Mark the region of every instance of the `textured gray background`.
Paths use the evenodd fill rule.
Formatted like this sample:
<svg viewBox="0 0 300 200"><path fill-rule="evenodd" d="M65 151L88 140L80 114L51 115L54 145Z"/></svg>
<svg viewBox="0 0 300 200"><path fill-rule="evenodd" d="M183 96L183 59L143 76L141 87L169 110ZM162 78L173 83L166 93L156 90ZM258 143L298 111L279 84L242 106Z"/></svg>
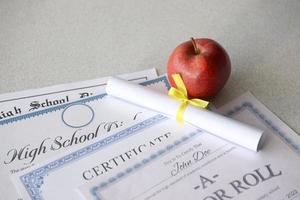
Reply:
<svg viewBox="0 0 300 200"><path fill-rule="evenodd" d="M192 36L213 38L218 41L227 49L232 61L232 75L226 86L214 101L217 106L244 92L250 90L260 100L296 131L300 133L300 78L300 2L296 0L283 1L275 0L220 1L212 0L195 0L189 1L181 0L149 0L145 1L137 0L46 0L0 0L0 93L8 92L57 84L89 79L113 74L130 72L154 67L158 68L160 73L164 73L169 53L180 43L187 40Z"/></svg>

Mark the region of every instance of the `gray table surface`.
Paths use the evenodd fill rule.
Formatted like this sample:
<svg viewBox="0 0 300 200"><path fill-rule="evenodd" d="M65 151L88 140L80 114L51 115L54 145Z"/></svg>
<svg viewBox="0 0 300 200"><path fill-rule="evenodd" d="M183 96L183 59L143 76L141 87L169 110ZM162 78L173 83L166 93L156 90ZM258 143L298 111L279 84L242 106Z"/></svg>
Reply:
<svg viewBox="0 0 300 200"><path fill-rule="evenodd" d="M27 0L0 0L0 93L4 93L26 89L95 78L109 75L129 72L156 67L160 73L165 73L166 62L171 51L180 43L187 40L191 37L205 37L212 38L218 41L227 49L232 61L232 73L229 81L223 90L213 101L218 106L235 97L249 90L261 101L296 131L300 133L300 29L300 2L296 0L229 0L225 1L207 0L193 0L189 1L179 0L150 0L146 1L136 0L50 0L41 1Z"/></svg>

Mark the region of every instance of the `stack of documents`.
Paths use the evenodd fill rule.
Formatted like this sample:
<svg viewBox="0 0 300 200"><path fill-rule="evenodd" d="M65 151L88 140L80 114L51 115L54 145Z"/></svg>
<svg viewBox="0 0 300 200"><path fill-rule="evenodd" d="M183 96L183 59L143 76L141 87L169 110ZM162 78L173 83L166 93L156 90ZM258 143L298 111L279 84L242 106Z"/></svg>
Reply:
<svg viewBox="0 0 300 200"><path fill-rule="evenodd" d="M300 137L271 112L250 93L246 93L214 111L262 130L265 132L263 148L257 152L242 147L215 136L200 128L188 123L179 126L173 118L155 111L129 103L105 94L105 85L107 78L101 79L28 91L0 96L1 115L0 120L0 133L3 141L0 147L1 159L0 170L1 182L0 186L1 200L33 199L56 200L60 199L81 200L125 200L134 199L143 200L188 199L214 200L237 199L300 199L300 176L298 172L300 165ZM170 87L166 76L157 77L156 71L152 69L123 76L123 78L139 83L145 87L166 94Z"/></svg>

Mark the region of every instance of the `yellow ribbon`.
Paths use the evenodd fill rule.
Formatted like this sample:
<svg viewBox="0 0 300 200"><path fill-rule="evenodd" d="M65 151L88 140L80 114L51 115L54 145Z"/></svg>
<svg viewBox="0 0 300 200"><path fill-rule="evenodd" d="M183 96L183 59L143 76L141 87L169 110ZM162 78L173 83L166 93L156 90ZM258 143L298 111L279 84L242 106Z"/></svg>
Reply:
<svg viewBox="0 0 300 200"><path fill-rule="evenodd" d="M179 107L176 115L176 119L179 124L182 124L183 122L183 114L188 104L190 104L199 108L205 108L208 106L209 102L199 99L196 98L192 99L188 99L188 96L186 88L180 74L172 74L172 77L175 83L177 88L171 87L168 93L168 95L177 100L181 101L181 103Z"/></svg>

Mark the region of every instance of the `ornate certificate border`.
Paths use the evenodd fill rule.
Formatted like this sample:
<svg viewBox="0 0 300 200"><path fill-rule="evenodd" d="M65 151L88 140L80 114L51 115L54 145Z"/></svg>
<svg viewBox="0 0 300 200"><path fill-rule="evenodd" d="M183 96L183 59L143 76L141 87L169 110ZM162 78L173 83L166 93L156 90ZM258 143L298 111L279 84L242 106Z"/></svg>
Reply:
<svg viewBox="0 0 300 200"><path fill-rule="evenodd" d="M49 163L20 177L19 177L23 185L26 189L31 199L38 200L43 199L40 190L43 184L45 176L62 166L70 163L95 152L113 143L137 133L144 129L154 125L168 118L160 114L155 116L135 125L97 142ZM282 131L260 111L249 102L245 102L225 114L230 117L246 109L253 113L257 118L269 128L282 140L297 154L300 155L300 146L293 141L288 135ZM140 163L127 170L126 173L121 173L96 187L94 187L91 191L94 195L96 199L101 199L96 194L97 190L123 177L127 174L133 171L148 163L155 158L162 155L177 145L181 144L185 141L192 138L197 135L199 135L200 129L186 137L182 138L182 141L176 141L174 144L163 149L148 159L144 160ZM38 116L64 109L70 105L89 102L102 99L107 94L102 94L95 96L70 103L54 107L17 117L1 121L0 126L3 125ZM168 90L170 86L166 76L161 76L163 77L144 82L140 85L146 86L160 82L164 83Z"/></svg>
<svg viewBox="0 0 300 200"><path fill-rule="evenodd" d="M130 127L105 138L97 142L87 146L67 155L63 156L63 157L46 164L30 172L19 177L23 185L26 189L31 199L35 200L39 200L43 199L42 195L40 190L44 182L44 178L52 172L65 165L69 164L73 162L89 155L106 147L107 146L138 133L142 130L150 127L169 118L159 114L140 123L134 125Z"/></svg>
<svg viewBox="0 0 300 200"><path fill-rule="evenodd" d="M23 120L38 116L47 114L51 112L55 112L66 108L74 104L82 104L87 103L93 101L99 100L106 96L108 94L104 93L102 94L96 95L92 97L90 97L83 99L79 100L69 103L45 109L26 114L16 117L0 121L0 126L7 124L13 123ZM168 90L170 87L168 80L166 76L164 76L141 83L139 85L148 86L156 83L163 82Z"/></svg>
<svg viewBox="0 0 300 200"><path fill-rule="evenodd" d="M90 191L93 196L96 200L104 200L102 197L97 194L98 191L114 183L127 175L128 175L133 172L138 170L152 161L170 152L181 145L184 144L202 134L204 132L200 129L190 133L186 136L184 136L180 139L175 141L173 144L168 145L164 148L151 155L147 158L143 159L141 162L137 163L131 167L128 168L124 171L117 174L117 175L110 178L106 181L102 182L97 186L93 187Z"/></svg>
<svg viewBox="0 0 300 200"><path fill-rule="evenodd" d="M107 137L99 141L67 155L59 159L53 161L41 167L19 177L23 185L31 198L31 199L38 200L43 199L40 189L44 182L44 177L64 165L68 164L95 152L100 150L113 143L117 142L130 136L138 133L142 130L150 127L168 118L162 115L158 114L140 123L136 124L113 135ZM65 109L73 105L84 104L90 102L100 100L107 95L104 93L98 95L69 103L30 113L20 116L1 121L0 122L0 126L20 121L54 112ZM162 82L167 89L171 88L170 87L168 80L166 76L161 77L140 83L140 85L147 86L158 83Z"/></svg>
<svg viewBox="0 0 300 200"><path fill-rule="evenodd" d="M248 102L244 102L239 106L237 106L231 110L226 113L226 116L231 117L240 112L246 109L254 114L257 119L263 123L267 127L272 130L272 132L276 134L279 138L289 146L296 154L300 156L300 145L296 143L284 132L278 127L276 126L274 122L266 117L259 109L255 108L255 107L252 103Z"/></svg>
<svg viewBox="0 0 300 200"><path fill-rule="evenodd" d="M247 110L254 114L257 118L258 119L269 128L298 155L300 156L300 145L294 142L287 134L282 131L258 109L254 107L255 106L251 103L246 101L235 107L231 110L226 113L225 115L229 117L231 117L240 112L244 110ZM148 164L155 159L169 152L174 149L174 147L179 145L181 141L177 141L173 144L175 145L168 146L164 149L159 150L156 154L151 155L149 158L145 159L141 162L134 165L133 167L129 168L124 171L117 174L117 175L110 178L106 181L102 182L98 185L90 189L90 193L91 193L95 200L103 200L103 198L96 193L99 192L99 191L116 182L125 177L125 175L128 175L133 172ZM195 135L195 133L191 133L188 137L188 139L192 139ZM182 138L183 141L187 140L187 138Z"/></svg>

